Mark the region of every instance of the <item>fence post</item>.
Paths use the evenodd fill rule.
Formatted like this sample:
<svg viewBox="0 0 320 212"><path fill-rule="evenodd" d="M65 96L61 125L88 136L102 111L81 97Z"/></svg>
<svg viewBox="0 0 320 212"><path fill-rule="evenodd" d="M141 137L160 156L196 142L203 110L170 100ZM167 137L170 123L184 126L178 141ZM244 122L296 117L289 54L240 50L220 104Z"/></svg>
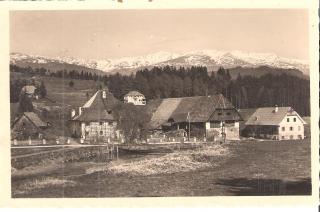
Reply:
<svg viewBox="0 0 320 212"><path fill-rule="evenodd" d="M46 139L43 139L42 142L43 145L46 145Z"/></svg>
<svg viewBox="0 0 320 212"><path fill-rule="evenodd" d="M117 161L118 159L118 144L116 147L116 151Z"/></svg>
<svg viewBox="0 0 320 212"><path fill-rule="evenodd" d="M29 145L32 145L32 141L30 136L28 141L29 143Z"/></svg>

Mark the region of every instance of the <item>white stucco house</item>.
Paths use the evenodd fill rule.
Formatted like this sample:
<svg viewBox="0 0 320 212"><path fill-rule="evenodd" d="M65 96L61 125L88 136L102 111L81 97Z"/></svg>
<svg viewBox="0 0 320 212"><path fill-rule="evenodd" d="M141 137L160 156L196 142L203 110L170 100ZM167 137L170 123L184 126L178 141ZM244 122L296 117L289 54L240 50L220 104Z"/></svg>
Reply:
<svg viewBox="0 0 320 212"><path fill-rule="evenodd" d="M306 123L296 111L291 107L280 107L276 106L274 107L270 107L258 108L250 117L245 124L246 125L244 130L246 135L252 137L265 138L277 140L291 140L304 139L305 136L304 127Z"/></svg>
<svg viewBox="0 0 320 212"><path fill-rule="evenodd" d="M137 91L131 91L125 95L124 98L124 103L131 103L135 105L146 105L146 99L144 95Z"/></svg>

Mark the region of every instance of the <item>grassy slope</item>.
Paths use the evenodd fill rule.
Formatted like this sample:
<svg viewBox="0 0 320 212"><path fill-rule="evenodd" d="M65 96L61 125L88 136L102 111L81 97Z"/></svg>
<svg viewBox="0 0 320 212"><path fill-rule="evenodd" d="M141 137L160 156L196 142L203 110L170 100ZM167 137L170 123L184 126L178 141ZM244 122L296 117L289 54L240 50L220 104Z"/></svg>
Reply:
<svg viewBox="0 0 320 212"><path fill-rule="evenodd" d="M120 196L124 197L135 196L192 196L237 195L307 195L311 193L310 176L311 169L310 152L310 140L303 141L266 141L260 142L250 141L238 143L231 143L226 145L232 153L231 157L222 158L218 167L212 167L194 171L169 174L159 174L147 176L132 176L125 174L116 174L101 172L76 176L69 176L70 172L62 177L61 174L49 176L78 182L76 186L51 185L22 195L13 195L16 197L115 197ZM42 178L38 176L33 179L29 178L25 180L13 180L12 185L13 191L26 184L31 180ZM79 165L78 169L71 171L75 173L81 169ZM59 170L72 170L67 168Z"/></svg>

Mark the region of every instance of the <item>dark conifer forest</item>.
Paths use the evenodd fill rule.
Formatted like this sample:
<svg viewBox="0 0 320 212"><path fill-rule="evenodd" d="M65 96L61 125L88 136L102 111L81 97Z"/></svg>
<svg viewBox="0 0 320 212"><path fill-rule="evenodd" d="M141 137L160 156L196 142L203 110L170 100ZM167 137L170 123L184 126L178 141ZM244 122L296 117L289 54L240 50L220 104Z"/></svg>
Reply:
<svg viewBox="0 0 320 212"><path fill-rule="evenodd" d="M275 74L266 74L259 77L238 75L236 79L232 79L230 75L229 70L222 67L216 72L208 72L206 67L193 67L187 68L181 67L179 68L166 66L164 67L154 67L150 69L143 69L138 71L134 74L128 76L119 74L109 75L99 75L86 72L72 71L67 71L63 70L59 71L51 72L45 69L40 69L22 68L17 66L11 65L11 71L29 73L36 75L42 75L63 78L90 80L100 81L106 85L116 98L122 99L125 94L132 90L136 90L144 94L148 101L152 99L177 97L200 96L206 96L221 93L229 99L233 103L236 108L251 108L272 106L276 105L281 106L291 106L299 113L304 116L310 115L310 87L309 80L285 74L273 75ZM17 92L17 82L20 86L21 82L11 81L11 101L16 100L15 95Z"/></svg>

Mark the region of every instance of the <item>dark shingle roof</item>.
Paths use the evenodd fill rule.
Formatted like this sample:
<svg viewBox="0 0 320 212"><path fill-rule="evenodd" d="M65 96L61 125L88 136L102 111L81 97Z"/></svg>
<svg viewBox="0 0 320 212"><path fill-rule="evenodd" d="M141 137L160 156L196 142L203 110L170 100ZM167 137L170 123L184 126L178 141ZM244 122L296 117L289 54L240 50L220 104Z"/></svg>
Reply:
<svg viewBox="0 0 320 212"><path fill-rule="evenodd" d="M47 123L43 122L36 113L32 112L24 112L24 114L23 115L27 117L35 126L40 127L47 127Z"/></svg>
<svg viewBox="0 0 320 212"><path fill-rule="evenodd" d="M77 121L100 121L104 120L109 121L114 120L113 114L112 113L112 109L114 105L118 103L118 101L111 93L106 90L99 90L83 105L81 114L73 118L72 120ZM104 99L103 96L103 92L105 92L106 97Z"/></svg>
<svg viewBox="0 0 320 212"><path fill-rule="evenodd" d="M243 120L243 121L247 121L257 109L255 108L250 108L246 109L239 109L238 112Z"/></svg>
<svg viewBox="0 0 320 212"><path fill-rule="evenodd" d="M150 123L151 128L157 128L165 123L170 119L175 122L184 122L188 121L187 118L188 112L190 116L190 122L204 122L208 121L211 116L216 109L233 109L233 106L223 95L219 94L220 95L204 96L189 97L177 98L170 98L162 99L162 102L160 104L156 104L156 109L152 116Z"/></svg>

